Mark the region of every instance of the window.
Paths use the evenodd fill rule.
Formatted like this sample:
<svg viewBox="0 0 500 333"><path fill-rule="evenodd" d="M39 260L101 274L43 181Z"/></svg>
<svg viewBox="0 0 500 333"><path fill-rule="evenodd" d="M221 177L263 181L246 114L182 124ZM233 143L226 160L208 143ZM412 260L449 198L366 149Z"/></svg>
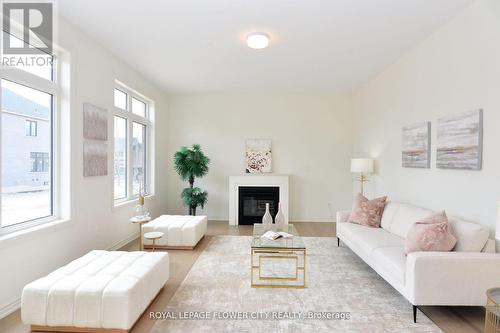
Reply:
<svg viewBox="0 0 500 333"><path fill-rule="evenodd" d="M125 110L127 110L127 94L124 92L120 90L115 88L114 91L114 103L115 107Z"/></svg>
<svg viewBox="0 0 500 333"><path fill-rule="evenodd" d="M143 102L134 98L132 98L132 112L142 117L146 117L146 103Z"/></svg>
<svg viewBox="0 0 500 333"><path fill-rule="evenodd" d="M24 59L23 55L17 54L10 54L6 61L15 64L15 68L24 71L42 78L49 81L53 81L54 67L54 56L47 54L36 54L36 67L28 63ZM12 45L15 47L28 47L26 43L12 34L9 34L11 46ZM29 47L37 47L33 45L29 45Z"/></svg>
<svg viewBox="0 0 500 333"><path fill-rule="evenodd" d="M61 195L62 189L68 194L70 183L70 145L63 142L62 138L69 138L70 125L69 121L70 71L69 53L63 50L58 45L53 45L54 54L9 54L0 71L0 236L62 218L70 218L70 197ZM4 37L19 46L24 42L15 36L23 36L21 26L10 25L11 30L2 32ZM37 48L36 40L29 48Z"/></svg>
<svg viewBox="0 0 500 333"><path fill-rule="evenodd" d="M0 162L1 166L0 176L1 188L1 205L0 224L2 232L25 222L32 222L54 215L53 192L53 170L52 166L53 148L54 101L56 89L52 90L54 82L47 82L47 84L34 84L27 86L28 81L22 80L23 84L16 82L16 74L11 74L8 79L2 78L0 82L1 90L1 132L0 136L1 148ZM40 79L34 79L33 82L40 82ZM29 117L37 120L25 120ZM23 78L30 77L23 74Z"/></svg>
<svg viewBox="0 0 500 333"><path fill-rule="evenodd" d="M146 142L146 126L139 123L133 122L132 149L132 193L134 195L139 195L144 189L144 184L146 181L146 150L145 146Z"/></svg>
<svg viewBox="0 0 500 333"><path fill-rule="evenodd" d="M30 153L31 163L31 172L49 172L49 155L48 153L36 152L32 152Z"/></svg>
<svg viewBox="0 0 500 333"><path fill-rule="evenodd" d="M33 137L37 136L37 123L36 121L26 120L26 136L33 136Z"/></svg>
<svg viewBox="0 0 500 333"><path fill-rule="evenodd" d="M114 200L125 199L127 196L127 120L119 116L115 116L114 119Z"/></svg>
<svg viewBox="0 0 500 333"><path fill-rule="evenodd" d="M148 138L151 134L152 124L150 112L150 108L151 102L139 94L128 88L123 87L114 88L114 103L115 107L114 128L114 201L119 202L135 198L141 193L147 194L150 193L150 166L148 154Z"/></svg>

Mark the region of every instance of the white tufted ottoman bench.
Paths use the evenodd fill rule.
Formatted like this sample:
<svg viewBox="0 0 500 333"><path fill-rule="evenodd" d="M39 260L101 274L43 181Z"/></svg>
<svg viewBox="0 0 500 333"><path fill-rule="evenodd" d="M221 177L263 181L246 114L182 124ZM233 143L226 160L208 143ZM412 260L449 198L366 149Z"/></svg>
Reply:
<svg viewBox="0 0 500 333"><path fill-rule="evenodd" d="M139 252L101 251L95 250L44 277L29 284L23 289L21 304L21 313L23 322L31 326L31 331L48 332L106 332L121 333L128 332L165 284L169 277L169 260L168 253L162 252Z"/></svg>
<svg viewBox="0 0 500 333"><path fill-rule="evenodd" d="M197 244L201 238L203 238L207 230L207 216L194 216L172 215L163 215L143 225L142 230L143 233L157 231L165 233L163 237L156 241L155 249L193 249ZM144 247L148 249L152 248L152 242L145 239Z"/></svg>

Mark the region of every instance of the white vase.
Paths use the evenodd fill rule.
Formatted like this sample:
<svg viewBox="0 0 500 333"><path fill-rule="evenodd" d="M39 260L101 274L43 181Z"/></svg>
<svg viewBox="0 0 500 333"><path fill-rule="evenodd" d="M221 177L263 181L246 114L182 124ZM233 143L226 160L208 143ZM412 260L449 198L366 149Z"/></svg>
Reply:
<svg viewBox="0 0 500 333"><path fill-rule="evenodd" d="M279 203L278 206L278 212L275 218L275 223L276 227L280 228L284 227L287 223L284 215L282 210L281 203Z"/></svg>
<svg viewBox="0 0 500 333"><path fill-rule="evenodd" d="M270 212L269 211L269 203L266 203L266 212L262 218L262 224L273 224L273 217L272 217Z"/></svg>
<svg viewBox="0 0 500 333"><path fill-rule="evenodd" d="M262 223L267 226L268 226L272 225L273 221L272 217L269 210L269 203L266 203L266 211L262 219Z"/></svg>

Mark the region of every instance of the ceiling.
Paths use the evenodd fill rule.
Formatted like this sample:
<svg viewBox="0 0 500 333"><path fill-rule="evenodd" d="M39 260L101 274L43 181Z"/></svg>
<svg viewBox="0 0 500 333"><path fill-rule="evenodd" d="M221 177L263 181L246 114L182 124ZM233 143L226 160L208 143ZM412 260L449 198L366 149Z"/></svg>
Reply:
<svg viewBox="0 0 500 333"><path fill-rule="evenodd" d="M254 93L279 92L283 93L340 92L353 89L381 71L457 14L474 0L162 0L58 0L59 13L168 93ZM262 50L249 49L245 43L245 35L258 31L270 34L270 47Z"/></svg>

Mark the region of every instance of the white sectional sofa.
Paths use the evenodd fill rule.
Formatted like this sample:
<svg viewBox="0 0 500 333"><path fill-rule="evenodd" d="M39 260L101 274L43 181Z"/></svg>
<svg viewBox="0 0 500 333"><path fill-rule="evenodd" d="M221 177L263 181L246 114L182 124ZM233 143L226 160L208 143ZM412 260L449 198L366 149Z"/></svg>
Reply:
<svg viewBox="0 0 500 333"><path fill-rule="evenodd" d="M416 221L433 213L433 211L408 204L395 202L387 202L383 214L380 228L372 228L347 222L350 211L337 211L337 237L398 291L413 305L414 322L416 319L417 306L433 305L480 306L485 305L486 289L500 286L500 253L495 253L495 242L489 238L489 231L480 225L455 218L448 217L458 242L452 252L416 252L405 255L403 251L405 238L410 228Z"/></svg>
<svg viewBox="0 0 500 333"><path fill-rule="evenodd" d="M124 333L129 331L155 297L163 287L169 278L169 260L168 253L160 253L109 251L94 250L47 275L25 286L22 294L21 305L21 315L24 323L30 325L33 332L97 332Z"/></svg>

